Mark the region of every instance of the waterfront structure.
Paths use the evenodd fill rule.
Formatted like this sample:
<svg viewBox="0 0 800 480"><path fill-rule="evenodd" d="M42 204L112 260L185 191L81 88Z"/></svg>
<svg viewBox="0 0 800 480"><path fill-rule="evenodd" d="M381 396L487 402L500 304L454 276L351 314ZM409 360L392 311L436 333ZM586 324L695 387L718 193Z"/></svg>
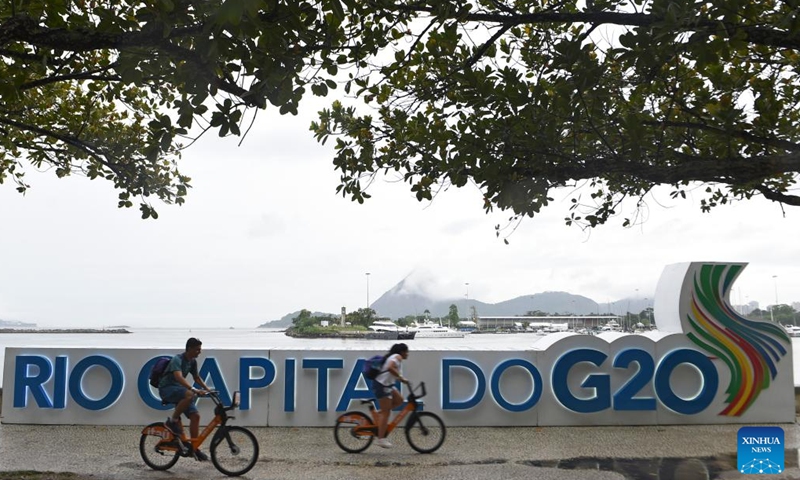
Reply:
<svg viewBox="0 0 800 480"><path fill-rule="evenodd" d="M524 326L531 323L536 324L553 324L566 325L566 328L575 330L583 328L590 329L598 329L608 322L612 321L617 322L622 318L615 315L556 315L552 316L477 316L477 329L482 330L515 329L515 324L521 324ZM560 330L560 327L553 327Z"/></svg>

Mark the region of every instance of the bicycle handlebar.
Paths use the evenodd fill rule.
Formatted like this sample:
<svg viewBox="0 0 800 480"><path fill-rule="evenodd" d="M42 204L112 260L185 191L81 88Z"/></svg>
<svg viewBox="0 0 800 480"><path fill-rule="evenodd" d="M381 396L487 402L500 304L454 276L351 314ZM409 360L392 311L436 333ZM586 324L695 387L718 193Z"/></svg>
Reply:
<svg viewBox="0 0 800 480"><path fill-rule="evenodd" d="M408 385L410 390L410 395L413 394L415 398L420 398L425 396L427 392L426 391L425 383L424 382L420 382L418 383L416 388L412 386L411 382L407 382ZM414 390L417 388L421 389L420 390L420 394L414 394Z"/></svg>
<svg viewBox="0 0 800 480"><path fill-rule="evenodd" d="M220 390L207 390L202 396L211 398L215 404L223 407L227 410L233 409L239 407L240 397L240 391L235 391L230 405L226 407L224 406L222 401L219 396Z"/></svg>

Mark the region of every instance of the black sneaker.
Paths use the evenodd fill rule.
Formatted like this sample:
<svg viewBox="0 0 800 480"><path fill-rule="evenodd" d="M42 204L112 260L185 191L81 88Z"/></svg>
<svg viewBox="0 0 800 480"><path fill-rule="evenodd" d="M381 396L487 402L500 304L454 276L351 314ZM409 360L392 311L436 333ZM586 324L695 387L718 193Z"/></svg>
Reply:
<svg viewBox="0 0 800 480"><path fill-rule="evenodd" d="M198 449L194 451L194 455L197 461L208 461L208 457L205 453Z"/></svg>
<svg viewBox="0 0 800 480"><path fill-rule="evenodd" d="M181 424L172 420L172 418L168 418L165 423L165 427L169 430L176 436L181 436L183 432Z"/></svg>

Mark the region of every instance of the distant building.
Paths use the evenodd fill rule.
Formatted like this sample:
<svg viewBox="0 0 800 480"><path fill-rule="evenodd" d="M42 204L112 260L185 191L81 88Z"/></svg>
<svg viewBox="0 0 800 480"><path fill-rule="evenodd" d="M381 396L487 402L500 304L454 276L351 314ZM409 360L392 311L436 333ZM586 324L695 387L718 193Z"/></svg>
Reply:
<svg viewBox="0 0 800 480"><path fill-rule="evenodd" d="M612 320L616 322L620 321L623 317L612 315L601 316L591 315L556 315L552 316L477 316L477 326L478 330L506 329L512 330L519 329L520 325L533 324L534 326L539 325L564 325L568 328L598 328L603 325Z"/></svg>
<svg viewBox="0 0 800 480"><path fill-rule="evenodd" d="M741 314L746 316L753 312L754 310L759 309L759 303L756 301L752 301L744 305L733 305L734 309Z"/></svg>

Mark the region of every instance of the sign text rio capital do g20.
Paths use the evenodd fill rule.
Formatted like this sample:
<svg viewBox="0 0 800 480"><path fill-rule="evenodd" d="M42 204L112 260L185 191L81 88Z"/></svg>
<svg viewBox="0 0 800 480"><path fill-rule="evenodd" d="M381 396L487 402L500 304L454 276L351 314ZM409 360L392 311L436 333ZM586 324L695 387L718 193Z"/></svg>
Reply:
<svg viewBox="0 0 800 480"><path fill-rule="evenodd" d="M449 425L593 425L794 422L794 395L791 340L777 324L743 318L728 305L728 293L744 264L690 263L667 266L659 282L655 306L656 332L639 335L610 333L595 336L560 333L531 338L530 350L440 351L414 351L404 367L406 377L426 383L425 409L440 413ZM142 349L97 349L7 348L3 408L4 423L82 424L144 424L162 415L156 411L164 409L146 381L152 361L165 352ZM200 375L227 399L235 389L242 392L242 404L236 420L247 425L301 426L330 426L341 412L356 406L353 401L372 396L361 372L361 361L377 352L345 350L214 350L212 339L201 357ZM204 417L211 415L209 400L199 402Z"/></svg>

